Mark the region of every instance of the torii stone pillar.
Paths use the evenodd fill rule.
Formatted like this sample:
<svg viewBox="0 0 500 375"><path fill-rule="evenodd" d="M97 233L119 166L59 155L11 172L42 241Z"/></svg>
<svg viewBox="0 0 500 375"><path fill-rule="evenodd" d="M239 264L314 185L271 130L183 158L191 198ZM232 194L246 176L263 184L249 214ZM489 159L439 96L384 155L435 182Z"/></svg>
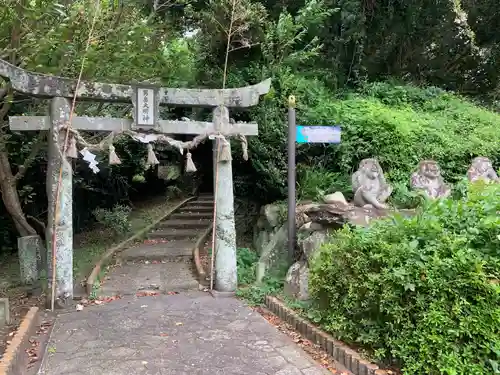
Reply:
<svg viewBox="0 0 500 375"><path fill-rule="evenodd" d="M48 281L49 290L52 290L53 245L52 241L54 233L54 221L55 225L55 238L56 242L55 249L56 268L55 277L55 294L57 298L56 303L62 303L61 299L73 299L73 221L72 206L73 202L72 195L72 168L70 162L63 154L63 150L66 131L60 129L69 124L71 107L69 101L64 98L56 97L51 100L50 113L51 126L49 130L48 147L47 186L48 206L47 245ZM56 197L60 173L62 167L61 182L58 198ZM59 199L58 213L54 212L56 198Z"/></svg>
<svg viewBox="0 0 500 375"><path fill-rule="evenodd" d="M215 253L215 287L218 292L236 292L237 283L236 235L234 213L234 197L233 184L232 163L230 159L229 161L218 161L215 166L214 173L217 172L216 220ZM213 114L213 121L215 129L219 131L223 134L230 128L228 107L220 106L214 109ZM216 139L214 143L217 145L222 140ZM224 146L230 149L229 139L228 144Z"/></svg>
<svg viewBox="0 0 500 375"><path fill-rule="evenodd" d="M95 131L114 131L135 130L139 129L167 134L204 134L216 131L227 137L238 134L250 136L259 134L257 124L245 123L229 124L228 108L244 108L257 105L260 96L269 92L271 80L266 80L251 86L227 89L190 89L170 88L147 85L128 85L83 81L78 85L75 80L26 71L0 59L0 76L10 79L13 89L23 94L52 100L50 116L9 117L10 129L15 131L40 130L50 130L49 155L50 161L47 179L49 202L49 230L47 234L50 242L53 228L55 191L59 177L59 168L62 162L63 170L63 183L60 190L60 214L57 218L56 241L56 297L60 300L72 297L72 173L70 164L62 154L61 147L65 133L59 128L69 120L69 100L75 97L80 101L99 101L123 103L132 103L135 107L135 121L128 119L106 118L72 117L72 129ZM216 221L216 287L219 291L234 292L237 284L236 267L236 241L234 220L232 168L230 161L222 161L218 163L219 175L219 193L217 199L218 211ZM159 120L159 105L205 107L214 108L214 122ZM148 117L141 120L140 113L146 113ZM52 264L52 254L49 254L48 264ZM146 93L148 100L146 106Z"/></svg>

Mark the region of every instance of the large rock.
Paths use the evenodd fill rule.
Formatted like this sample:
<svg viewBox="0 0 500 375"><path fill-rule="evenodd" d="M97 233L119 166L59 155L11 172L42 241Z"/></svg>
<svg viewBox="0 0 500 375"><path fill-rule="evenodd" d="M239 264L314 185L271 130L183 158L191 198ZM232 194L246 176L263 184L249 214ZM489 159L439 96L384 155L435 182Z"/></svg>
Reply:
<svg viewBox="0 0 500 375"><path fill-rule="evenodd" d="M344 196L341 192L334 192L336 193L326 195L323 199L324 203L329 204L335 204L340 203L344 205L348 205L348 203Z"/></svg>
<svg viewBox="0 0 500 375"><path fill-rule="evenodd" d="M299 239L298 243L302 254L303 254L308 262L311 260L314 254L319 248L322 244L326 242L327 238L327 231L317 231L302 239ZM299 236L300 238L300 233Z"/></svg>
<svg viewBox="0 0 500 375"><path fill-rule="evenodd" d="M328 235L326 231L317 231L310 234L306 237L298 241L300 250L303 255L302 259L291 266L288 271L285 280L284 287L284 291L287 296L301 300L305 300L309 299L308 285L309 273L309 268L308 270L309 263L312 258L321 245L326 242ZM301 233L303 234L302 230L299 234L299 238Z"/></svg>
<svg viewBox="0 0 500 375"><path fill-rule="evenodd" d="M304 301L309 299L309 292L308 285L309 271L307 263L304 259L295 263L290 267L286 275L284 286L284 291L287 296L295 298L299 300Z"/></svg>
<svg viewBox="0 0 500 375"><path fill-rule="evenodd" d="M273 229L279 226L280 225L281 217L280 213L281 211L280 207L278 205L268 204L263 207L263 215L265 218L266 223L268 227L268 229Z"/></svg>
<svg viewBox="0 0 500 375"><path fill-rule="evenodd" d="M340 202L328 204L310 204L297 210L301 220L305 216L311 222L322 225L323 227L331 229L340 229L343 225L348 224L365 227L369 226L373 220L383 218L395 213L401 214L405 216L412 216L416 212L412 210L404 210L378 209L371 207L358 207L351 204L346 204Z"/></svg>
<svg viewBox="0 0 500 375"><path fill-rule="evenodd" d="M262 207L261 206L260 215L256 224L254 228L253 239L253 244L258 253L262 254L267 245L271 242L274 236L279 230L281 226L281 213L280 215L281 210L278 205L269 204Z"/></svg>
<svg viewBox="0 0 500 375"><path fill-rule="evenodd" d="M263 247L260 253L260 257L257 265L256 276L256 281L261 282L265 275L267 270L271 268L273 265L277 264L282 261L286 260L287 253L288 237L288 230L286 222L276 233L272 234L270 241Z"/></svg>

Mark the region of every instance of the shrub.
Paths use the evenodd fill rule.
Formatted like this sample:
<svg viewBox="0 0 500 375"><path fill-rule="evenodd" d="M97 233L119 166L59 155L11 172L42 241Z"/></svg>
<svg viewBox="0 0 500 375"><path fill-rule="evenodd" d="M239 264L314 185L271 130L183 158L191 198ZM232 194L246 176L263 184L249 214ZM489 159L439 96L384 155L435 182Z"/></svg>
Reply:
<svg viewBox="0 0 500 375"><path fill-rule="evenodd" d="M371 350L374 356L383 361L400 366L404 374L463 374L474 375L499 373L500 349L500 186L486 186L474 184L462 200L445 200L427 204L419 214L412 218L395 217L375 223L371 228L343 228L333 241L323 246L314 259L311 268L310 291L318 310L319 320L324 327L341 339L355 343Z"/></svg>
<svg viewBox="0 0 500 375"><path fill-rule="evenodd" d="M266 202L282 199L286 195L287 167L286 145L287 135L286 97L293 93L297 98L297 123L307 125L329 125L340 124L342 128L342 144L297 144L297 163L301 165L298 175L298 182L301 186L312 185L307 181L312 175L301 172L307 170L316 175L315 180L322 180L318 176L322 173L325 183L331 180L334 187L342 191L343 181L349 182L346 191L350 191L350 176L363 158L377 157L391 184L408 187L410 177L420 160L433 158L441 165L445 179L451 183L456 183L464 176L473 157L482 155L490 157L495 165L500 162L500 141L498 135L499 114L454 95L432 87L424 89L412 86L402 86L386 83L374 83L366 86L360 91L339 96L329 90L320 81L284 74L275 77L272 84L276 90L267 95L258 107L252 109L251 118L259 123L259 137L251 137L249 141L251 172L248 165L236 161L234 170L245 170L251 177L245 182L255 196L263 196ZM406 197L404 205L415 205L411 197ZM316 195L310 188L308 195Z"/></svg>
<svg viewBox="0 0 500 375"><path fill-rule="evenodd" d="M239 289L236 291L238 296L246 300L247 303L253 306L262 304L267 295L273 295L279 293L283 288L283 282L287 269L286 264L279 263L270 269L260 284L254 284L256 280L256 268L259 257L258 253L248 248L237 248L237 255L238 279Z"/></svg>
<svg viewBox="0 0 500 375"><path fill-rule="evenodd" d="M256 272L256 265L258 261L259 257L257 253L247 248L237 248L237 264L238 280L238 284L243 285L247 285L255 282Z"/></svg>
<svg viewBox="0 0 500 375"><path fill-rule="evenodd" d="M94 216L99 223L105 227L114 231L118 235L122 235L130 231L131 223L130 225L129 216L131 211L130 207L122 205L115 205L112 210L102 208L98 208L93 211Z"/></svg>

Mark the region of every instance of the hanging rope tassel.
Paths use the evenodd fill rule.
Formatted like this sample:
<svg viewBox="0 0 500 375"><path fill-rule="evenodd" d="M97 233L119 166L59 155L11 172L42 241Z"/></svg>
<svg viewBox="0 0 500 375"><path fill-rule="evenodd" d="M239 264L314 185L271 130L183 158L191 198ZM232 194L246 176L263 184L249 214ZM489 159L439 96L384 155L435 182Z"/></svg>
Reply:
<svg viewBox="0 0 500 375"><path fill-rule="evenodd" d="M196 172L197 170L195 165L193 161L192 160L192 154L188 151L186 159L186 165L185 170L187 173Z"/></svg>
<svg viewBox="0 0 500 375"><path fill-rule="evenodd" d="M147 168L151 167L152 166L160 164L153 150L153 148L152 144L148 143L147 145L147 149L148 151L146 164Z"/></svg>
<svg viewBox="0 0 500 375"><path fill-rule="evenodd" d="M230 144L229 141L224 138L220 139L220 141L222 143L219 161L231 161L232 159L230 148Z"/></svg>
<svg viewBox="0 0 500 375"><path fill-rule="evenodd" d="M109 144L109 165L117 165L121 164L121 161L115 151L115 147L111 144L110 146Z"/></svg>
<svg viewBox="0 0 500 375"><path fill-rule="evenodd" d="M238 138L240 139L242 148L243 155L243 159L246 161L248 161L248 142L245 136L243 135L239 135Z"/></svg>
<svg viewBox="0 0 500 375"><path fill-rule="evenodd" d="M71 137L68 147L66 151L66 156L70 158L77 159L78 157L78 152L76 143L76 139L75 137Z"/></svg>

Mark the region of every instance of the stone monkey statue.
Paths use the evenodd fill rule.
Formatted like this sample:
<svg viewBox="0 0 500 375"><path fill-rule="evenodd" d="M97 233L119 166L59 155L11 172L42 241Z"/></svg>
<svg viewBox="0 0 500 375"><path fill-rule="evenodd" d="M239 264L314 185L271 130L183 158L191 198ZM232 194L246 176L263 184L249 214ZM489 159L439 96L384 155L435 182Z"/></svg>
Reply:
<svg viewBox="0 0 500 375"><path fill-rule="evenodd" d="M477 157L472 160L471 165L467 173L467 177L470 182L474 182L479 180L483 180L487 183L500 182L500 180L497 174L492 165L492 163L489 158L483 157Z"/></svg>
<svg viewBox="0 0 500 375"><path fill-rule="evenodd" d="M410 184L413 189L424 191L427 196L432 199L445 198L451 194L451 188L444 182L439 165L433 160L424 160L419 163L417 171L412 174Z"/></svg>
<svg viewBox="0 0 500 375"><path fill-rule="evenodd" d="M393 189L390 185L386 183L382 169L376 159L365 159L360 162L358 170L352 175L352 187L354 194L354 203L356 206L363 207L367 205L370 205L378 209L387 209L386 201L389 197L393 190Z"/></svg>

